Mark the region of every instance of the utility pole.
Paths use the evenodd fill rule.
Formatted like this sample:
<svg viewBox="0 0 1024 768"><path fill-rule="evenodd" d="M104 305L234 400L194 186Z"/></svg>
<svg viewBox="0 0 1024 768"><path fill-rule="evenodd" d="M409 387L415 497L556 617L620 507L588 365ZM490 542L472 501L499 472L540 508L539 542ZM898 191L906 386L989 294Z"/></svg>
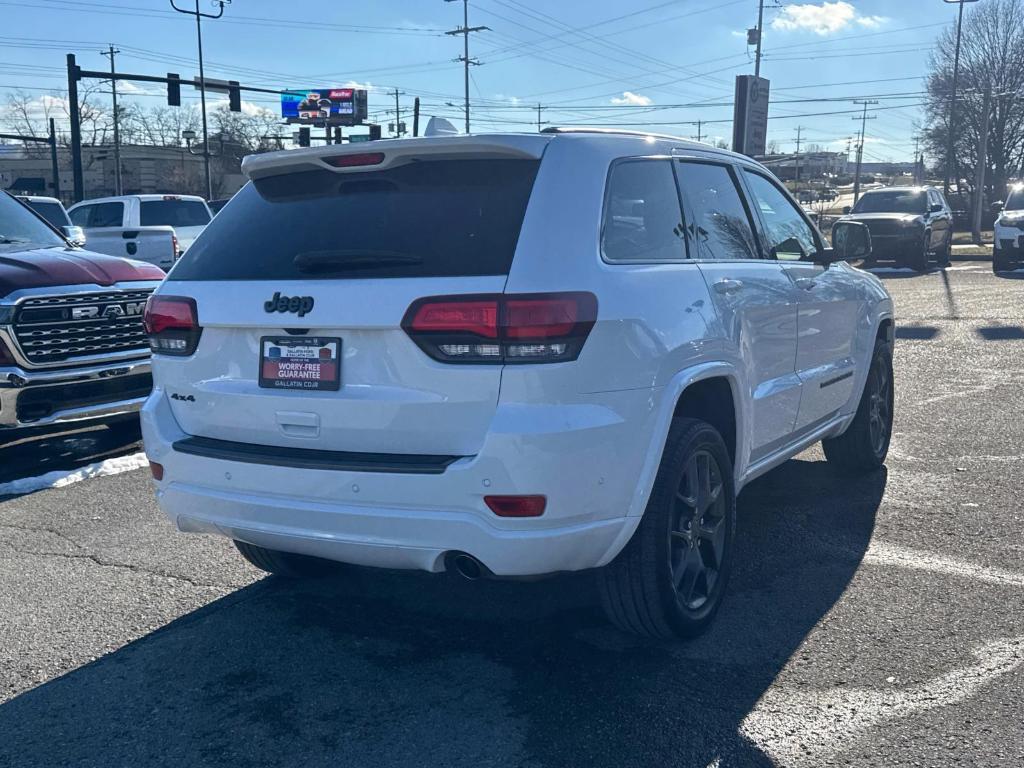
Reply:
<svg viewBox="0 0 1024 768"><path fill-rule="evenodd" d="M702 141L702 121L699 119L696 123L697 127L697 135L695 138L698 143Z"/></svg>
<svg viewBox="0 0 1024 768"><path fill-rule="evenodd" d="M537 129L540 133L542 129L542 106L539 102L536 106L537 114Z"/></svg>
<svg viewBox="0 0 1024 768"><path fill-rule="evenodd" d="M800 171L800 151L802 130L802 126L798 126L796 129L797 135L796 142L795 165L795 170L794 191L799 191Z"/></svg>
<svg viewBox="0 0 1024 768"><path fill-rule="evenodd" d="M210 161L208 123L205 92L206 86L204 71L201 24L201 18L217 19L223 16L225 4L229 4L232 0L215 0L218 10L217 14L200 13L199 0L195 0L195 10L193 11L178 7L173 0L169 0L172 8L177 11L189 15L194 15L196 19L201 105L203 136L203 153L207 196L208 200L213 198L213 190Z"/></svg>
<svg viewBox="0 0 1024 768"><path fill-rule="evenodd" d="M104 56L109 56L110 63L113 115L113 127L114 161L115 168L114 177L114 194L120 197L123 193L120 156L119 121L117 98L115 62L115 55L121 52L111 44L107 52L100 52Z"/></svg>
<svg viewBox="0 0 1024 768"><path fill-rule="evenodd" d="M73 193L72 202L80 202L84 196L84 185L81 146L80 106L78 96L78 82L81 76L81 71L76 62L75 54L68 53L66 57L68 76L68 92L72 171L73 183Z"/></svg>
<svg viewBox="0 0 1024 768"><path fill-rule="evenodd" d="M760 77L760 67L762 55L763 20L764 0L759 0L756 49L755 60L755 77Z"/></svg>
<svg viewBox="0 0 1024 768"><path fill-rule="evenodd" d="M866 121L870 119L876 119L877 116L868 116L867 113L868 106L878 104L878 100L866 100L862 101L854 101L855 104L860 104L864 106L863 114L861 118L861 127L857 149L854 189L854 206L859 199L860 189L861 169L862 165L866 126ZM859 118L853 118L855 121Z"/></svg>
<svg viewBox="0 0 1024 768"><path fill-rule="evenodd" d="M974 2L978 0L943 0L947 3L957 3L959 7L956 37L954 63L949 109L947 154L945 166L944 194L949 197L951 185L951 174L955 166L955 127L956 109L962 25L965 2Z"/></svg>
<svg viewBox="0 0 1024 768"><path fill-rule="evenodd" d="M402 134L401 125L400 104L399 99L400 93L397 87L394 91L395 103L395 136L401 137Z"/></svg>
<svg viewBox="0 0 1024 768"><path fill-rule="evenodd" d="M477 66L481 63L475 59L471 59L469 55L469 33L490 30L485 26L469 27L468 16L468 0L462 0L464 7L464 21L462 26L444 33L451 36L462 35L464 39L464 51L462 57L457 57L454 61L464 63L464 94L465 128L466 135L470 133L470 78L469 74L471 65ZM459 0L445 0L445 2L456 2Z"/></svg>
<svg viewBox="0 0 1024 768"><path fill-rule="evenodd" d="M987 167L987 150L990 121L991 91L986 88L983 104L983 124L978 151L978 159L975 182L975 193L974 208L972 218L972 232L974 245L981 245L981 223L984 195L984 186Z"/></svg>

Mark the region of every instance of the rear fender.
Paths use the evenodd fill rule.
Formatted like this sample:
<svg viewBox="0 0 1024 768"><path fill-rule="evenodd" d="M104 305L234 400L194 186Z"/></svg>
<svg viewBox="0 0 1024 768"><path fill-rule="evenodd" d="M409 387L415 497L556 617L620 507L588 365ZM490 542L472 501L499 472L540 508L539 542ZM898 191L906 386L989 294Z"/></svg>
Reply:
<svg viewBox="0 0 1024 768"><path fill-rule="evenodd" d="M746 468L746 458L749 454L749 439L747 435L749 419L747 399L743 397L739 374L733 365L725 362L707 362L683 370L676 374L662 390L657 419L643 465L637 480L636 489L620 534L598 564L602 566L613 560L631 538L639 524L648 503L665 448L674 413L680 398L688 387L697 382L711 378L724 377L729 381L733 394L733 401L737 405L736 420L736 465L733 469L738 491L738 482Z"/></svg>

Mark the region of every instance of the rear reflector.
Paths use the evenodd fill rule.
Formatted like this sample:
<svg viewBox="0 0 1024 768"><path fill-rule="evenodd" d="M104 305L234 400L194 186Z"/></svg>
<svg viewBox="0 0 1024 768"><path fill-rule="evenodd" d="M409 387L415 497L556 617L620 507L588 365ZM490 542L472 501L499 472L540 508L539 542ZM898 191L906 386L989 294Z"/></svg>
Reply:
<svg viewBox="0 0 1024 768"><path fill-rule="evenodd" d="M197 307L194 299L187 297L152 295L147 301L143 319L146 332L149 334L151 350L155 353L179 356L191 355L196 349L202 330L198 323Z"/></svg>
<svg viewBox="0 0 1024 768"><path fill-rule="evenodd" d="M546 505L546 497L542 495L525 495L521 496L485 496L484 501L494 514L500 517L539 517L544 513Z"/></svg>
<svg viewBox="0 0 1024 768"><path fill-rule="evenodd" d="M497 294L431 297L418 300L408 310L402 324L408 335L431 357L442 362L465 363L540 363L573 361L577 358L597 317L597 300L593 294L583 292L542 294Z"/></svg>
<svg viewBox="0 0 1024 768"><path fill-rule="evenodd" d="M164 476L164 469L163 465L156 462L150 461L149 465L152 476L156 481L162 481Z"/></svg>
<svg viewBox="0 0 1024 768"><path fill-rule="evenodd" d="M347 154L320 158L327 164L334 167L342 168L379 165L384 161L385 157L384 153L380 152L375 152L371 153Z"/></svg>

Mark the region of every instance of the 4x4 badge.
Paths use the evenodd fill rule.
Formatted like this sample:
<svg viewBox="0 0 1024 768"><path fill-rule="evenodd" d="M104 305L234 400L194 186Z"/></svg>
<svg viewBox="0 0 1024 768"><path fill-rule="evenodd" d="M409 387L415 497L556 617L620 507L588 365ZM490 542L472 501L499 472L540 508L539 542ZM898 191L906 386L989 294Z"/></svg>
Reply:
<svg viewBox="0 0 1024 768"><path fill-rule="evenodd" d="M297 296L293 297L283 296L279 292L275 292L272 298L268 301L264 303L264 310L268 313L278 312L283 313L288 312L297 313L300 318L311 311L314 305L314 299L310 296Z"/></svg>

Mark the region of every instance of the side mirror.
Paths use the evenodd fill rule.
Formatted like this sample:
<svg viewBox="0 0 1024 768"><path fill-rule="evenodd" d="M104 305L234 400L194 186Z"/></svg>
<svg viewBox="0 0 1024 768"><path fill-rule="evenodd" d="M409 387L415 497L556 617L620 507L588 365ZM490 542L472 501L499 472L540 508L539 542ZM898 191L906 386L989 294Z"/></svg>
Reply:
<svg viewBox="0 0 1024 768"><path fill-rule="evenodd" d="M944 209L943 205L939 203L935 203L930 206L929 211L932 213L938 213L943 211Z"/></svg>
<svg viewBox="0 0 1024 768"><path fill-rule="evenodd" d="M992 204L991 209L992 207L992 212L998 215L1002 212L1005 204L1003 201L997 201Z"/></svg>
<svg viewBox="0 0 1024 768"><path fill-rule="evenodd" d="M848 206L843 206L842 211L843 214L846 215L850 214L852 209L851 206L846 205Z"/></svg>
<svg viewBox="0 0 1024 768"><path fill-rule="evenodd" d="M86 241L86 236L82 228L78 226L69 225L60 227L66 238L74 245L80 247L85 245Z"/></svg>
<svg viewBox="0 0 1024 768"><path fill-rule="evenodd" d="M872 252L871 236L868 227L864 223L849 221L839 221L833 227L832 232L833 260L842 260L847 261L868 258Z"/></svg>

